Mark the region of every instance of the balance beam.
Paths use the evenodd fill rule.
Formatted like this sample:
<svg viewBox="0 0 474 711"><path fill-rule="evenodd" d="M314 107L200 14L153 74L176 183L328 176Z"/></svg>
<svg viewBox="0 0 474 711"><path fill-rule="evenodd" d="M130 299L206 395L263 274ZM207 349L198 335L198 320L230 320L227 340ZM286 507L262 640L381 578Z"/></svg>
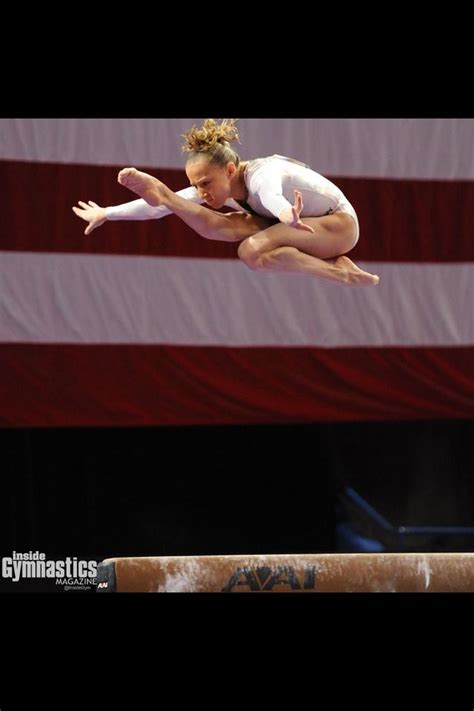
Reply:
<svg viewBox="0 0 474 711"><path fill-rule="evenodd" d="M136 557L106 559L98 565L97 592L474 592L474 553L387 553L357 554L301 554L208 556Z"/></svg>

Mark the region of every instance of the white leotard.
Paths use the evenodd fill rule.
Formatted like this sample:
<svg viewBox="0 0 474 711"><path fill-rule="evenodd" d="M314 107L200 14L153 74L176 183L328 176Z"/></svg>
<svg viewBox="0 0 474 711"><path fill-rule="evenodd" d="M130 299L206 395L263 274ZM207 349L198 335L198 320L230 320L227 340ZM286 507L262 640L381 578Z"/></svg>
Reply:
<svg viewBox="0 0 474 711"><path fill-rule="evenodd" d="M244 178L248 193L246 205L229 198L224 205L240 211L248 212L252 211L261 216L278 218L282 210L294 204L294 190L301 192L303 201L302 217L319 216L341 212L351 215L355 223L359 238L359 224L355 210L340 189L333 183L304 164L284 156L275 155L268 157L251 160L247 163L244 174ZM151 207L142 199L107 208L107 219L112 220L135 220L158 219L172 213L165 206ZM176 192L183 197L201 205L204 201L193 186Z"/></svg>

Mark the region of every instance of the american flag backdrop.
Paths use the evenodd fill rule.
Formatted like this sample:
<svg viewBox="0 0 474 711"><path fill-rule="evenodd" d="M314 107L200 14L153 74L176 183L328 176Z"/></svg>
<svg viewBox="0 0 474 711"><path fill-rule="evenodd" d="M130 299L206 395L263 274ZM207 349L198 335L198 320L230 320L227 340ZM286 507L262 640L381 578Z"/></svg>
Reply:
<svg viewBox="0 0 474 711"><path fill-rule="evenodd" d="M175 216L149 221L110 221L86 237L85 224L70 209L79 200L92 200L103 206L125 203L137 197L116 183L118 169L132 164L154 174L175 190L188 186L179 134L203 119L2 119L0 125L0 424L5 427L221 424L474 418L474 119L241 119L241 145L236 147L243 160L278 153L301 160L335 182L358 212L362 236L349 257L382 279L378 288L350 289L308 275L253 272L237 259L237 245L202 239Z"/></svg>

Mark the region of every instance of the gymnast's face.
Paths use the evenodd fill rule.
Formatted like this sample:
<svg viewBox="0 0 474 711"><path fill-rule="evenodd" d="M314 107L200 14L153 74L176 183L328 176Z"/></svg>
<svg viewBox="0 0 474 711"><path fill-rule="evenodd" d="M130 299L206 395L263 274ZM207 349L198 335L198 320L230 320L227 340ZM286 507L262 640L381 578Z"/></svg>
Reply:
<svg viewBox="0 0 474 711"><path fill-rule="evenodd" d="M230 195L231 187L231 180L237 171L234 163L228 163L226 167L221 167L215 164L209 163L205 157L188 163L186 167L186 173L191 185L196 188L201 198L203 198L207 204L216 209L222 207Z"/></svg>

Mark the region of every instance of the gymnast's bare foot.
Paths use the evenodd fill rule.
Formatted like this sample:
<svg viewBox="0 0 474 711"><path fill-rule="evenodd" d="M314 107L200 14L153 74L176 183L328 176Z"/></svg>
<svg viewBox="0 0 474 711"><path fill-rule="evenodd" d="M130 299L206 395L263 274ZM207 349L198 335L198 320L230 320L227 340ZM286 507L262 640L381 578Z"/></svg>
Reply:
<svg viewBox="0 0 474 711"><path fill-rule="evenodd" d="M364 271L360 268L346 256L341 256L335 261L335 266L343 272L343 280L346 285L351 286L376 286L379 282L379 278L378 276Z"/></svg>
<svg viewBox="0 0 474 711"><path fill-rule="evenodd" d="M121 169L118 176L118 182L138 195L150 205L155 207L166 203L168 195L172 193L163 183L154 177L138 170L132 167Z"/></svg>

